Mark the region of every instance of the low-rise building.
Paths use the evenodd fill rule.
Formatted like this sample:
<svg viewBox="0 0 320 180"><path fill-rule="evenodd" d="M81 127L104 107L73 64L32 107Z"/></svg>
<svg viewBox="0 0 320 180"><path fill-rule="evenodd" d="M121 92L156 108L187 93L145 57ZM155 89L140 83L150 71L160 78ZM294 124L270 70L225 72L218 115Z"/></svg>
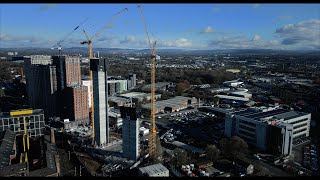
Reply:
<svg viewBox="0 0 320 180"><path fill-rule="evenodd" d="M230 137L236 135L244 139L247 143L255 146L259 149L263 151L268 152L275 154L290 155L292 150L292 142L302 137L308 137L309 135L311 114L309 113L298 112L286 110L278 107L273 107L267 108L248 108L243 110L227 113L225 119L225 136Z"/></svg>
<svg viewBox="0 0 320 180"><path fill-rule="evenodd" d="M169 177L169 170L164 166L160 163L159 163L157 164L156 164L140 168L139 169L139 174L140 176L157 177Z"/></svg>

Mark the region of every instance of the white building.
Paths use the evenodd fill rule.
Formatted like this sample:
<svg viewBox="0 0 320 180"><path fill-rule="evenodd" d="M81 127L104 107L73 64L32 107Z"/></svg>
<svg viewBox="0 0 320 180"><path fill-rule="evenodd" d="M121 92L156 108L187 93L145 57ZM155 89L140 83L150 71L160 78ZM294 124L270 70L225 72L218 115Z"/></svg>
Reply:
<svg viewBox="0 0 320 180"><path fill-rule="evenodd" d="M122 131L123 147L123 156L129 160L133 160L136 161L139 157L139 120L136 113L136 108L121 106L120 109L121 114L121 118L123 119Z"/></svg>
<svg viewBox="0 0 320 180"><path fill-rule="evenodd" d="M239 79L236 80L228 81L223 82L224 87L225 86L232 87L236 87L244 83Z"/></svg>
<svg viewBox="0 0 320 180"><path fill-rule="evenodd" d="M88 88L88 103L90 109L92 104L91 95L91 85L90 80L82 80L82 84L83 86L87 86Z"/></svg>
<svg viewBox="0 0 320 180"><path fill-rule="evenodd" d="M292 146L292 142L296 140L301 137L308 137L309 135L310 124L311 114L300 112L289 111L281 108L276 107L274 108L251 108L226 114L225 121L225 136L230 137L236 135L242 138L249 144L255 145L258 148L263 151L271 151L275 153L280 153L286 155L291 153Z"/></svg>
<svg viewBox="0 0 320 180"><path fill-rule="evenodd" d="M102 59L94 58L90 60L90 70L92 70L93 87L94 109L94 139L96 144L100 146L104 145L109 143L109 121L107 108L108 106L108 98L107 91L108 93L107 78L107 59Z"/></svg>
<svg viewBox="0 0 320 180"><path fill-rule="evenodd" d="M157 164L156 164L140 168L139 167L139 172L140 176L157 177L169 177L169 170L164 166L160 163L159 163Z"/></svg>

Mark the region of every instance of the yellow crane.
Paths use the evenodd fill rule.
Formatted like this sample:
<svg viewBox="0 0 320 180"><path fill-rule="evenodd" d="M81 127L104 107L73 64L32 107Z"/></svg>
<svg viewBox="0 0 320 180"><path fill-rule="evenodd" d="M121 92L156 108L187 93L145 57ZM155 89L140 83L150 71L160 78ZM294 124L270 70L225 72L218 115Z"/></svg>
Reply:
<svg viewBox="0 0 320 180"><path fill-rule="evenodd" d="M23 119L24 127L23 142L23 153L21 153L20 159L20 163L23 163L23 157L25 158L24 161L24 162L28 163L28 153L30 148L29 137L29 133L27 131L26 121L26 117L24 115Z"/></svg>
<svg viewBox="0 0 320 180"><path fill-rule="evenodd" d="M138 5L139 11L140 9L141 18L144 24L144 27L148 42L149 47L151 52L151 106L150 123L149 132L148 149L150 158L154 159L156 155L156 138L157 132L156 134L155 119L155 64L156 56L155 52L157 41L154 41L153 46L151 46L151 43L148 32L141 6L142 5Z"/></svg>
<svg viewBox="0 0 320 180"><path fill-rule="evenodd" d="M120 11L121 12L116 13L104 27L97 32L90 38L89 37L85 30L84 31L83 29L86 40L87 41L83 41L79 43L82 44L88 44L88 46L89 52L88 50L89 62L92 57L93 59L92 52L92 45L93 39L99 35L100 34L105 30L110 27L111 23L121 14L126 11L128 11L128 8L125 8ZM91 92L90 94L92 102L91 104L91 108L92 114L91 114L92 132L92 142L94 145L94 106L93 91L92 76L92 72L90 69L90 80L91 86L90 90Z"/></svg>

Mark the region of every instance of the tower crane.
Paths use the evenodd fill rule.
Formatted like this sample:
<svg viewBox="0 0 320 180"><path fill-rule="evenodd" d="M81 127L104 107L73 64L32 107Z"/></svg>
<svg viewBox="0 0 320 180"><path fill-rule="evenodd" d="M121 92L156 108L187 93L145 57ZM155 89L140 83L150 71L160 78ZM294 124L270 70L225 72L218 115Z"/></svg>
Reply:
<svg viewBox="0 0 320 180"><path fill-rule="evenodd" d="M139 11L140 9L141 18L144 24L144 27L148 42L148 45L150 49L151 57L151 109L150 120L149 135L148 146L149 156L154 159L156 156L156 136L155 117L155 62L157 55L155 54L156 44L157 46L157 41L154 41L153 46L151 46L151 43L148 32L141 6L142 5L138 5Z"/></svg>
<svg viewBox="0 0 320 180"><path fill-rule="evenodd" d="M51 49L58 49L59 53L59 56L61 56L61 53L62 49L63 49L61 44L74 32L83 24L89 19L87 18L82 22L70 32L55 44Z"/></svg>
<svg viewBox="0 0 320 180"><path fill-rule="evenodd" d="M92 45L93 39L99 35L110 26L113 21L121 14L126 11L128 11L128 8L124 8L113 16L107 24L101 29L97 32L90 38L89 37L85 30L83 30L86 40L87 41L83 41L79 43L82 44L88 44L88 50L89 62L92 57L93 59L92 50ZM91 105L91 109L92 113L91 115L92 133L92 142L94 145L94 107L93 90L92 73L91 69L90 71L90 85L91 83L90 89L91 93L90 94L92 102Z"/></svg>

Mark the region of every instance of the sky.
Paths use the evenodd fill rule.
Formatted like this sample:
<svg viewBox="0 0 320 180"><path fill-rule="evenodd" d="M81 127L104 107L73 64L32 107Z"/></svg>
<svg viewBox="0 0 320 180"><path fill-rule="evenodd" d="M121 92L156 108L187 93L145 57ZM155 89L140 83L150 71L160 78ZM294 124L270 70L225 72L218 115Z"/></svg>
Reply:
<svg viewBox="0 0 320 180"><path fill-rule="evenodd" d="M295 50L320 50L320 4L206 4L196 4L141 4L151 43L157 40L157 48L166 49L172 48L187 49L272 49ZM83 31L84 29L90 38L93 37L92 42L94 48L128 48L145 49L149 47L140 13L136 3L129 4L0 4L0 48L25 47L40 47L51 48L60 40L68 34L72 33L61 44L64 48L71 47L81 47L80 42L86 40ZM105 25L107 27L99 35L95 36L96 32L100 31ZM128 7L128 10L117 16L115 14ZM79 25L78 29L71 33Z"/></svg>

